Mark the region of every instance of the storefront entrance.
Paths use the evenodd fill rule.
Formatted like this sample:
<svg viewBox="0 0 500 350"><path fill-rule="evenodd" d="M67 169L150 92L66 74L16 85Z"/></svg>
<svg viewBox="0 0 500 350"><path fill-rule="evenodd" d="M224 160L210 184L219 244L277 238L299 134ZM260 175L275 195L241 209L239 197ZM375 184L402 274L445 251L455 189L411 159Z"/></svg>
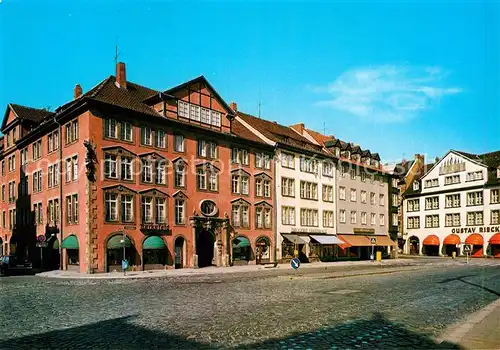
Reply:
<svg viewBox="0 0 500 350"><path fill-rule="evenodd" d="M214 255L214 246L215 238L213 233L207 230L201 230L198 234L196 246L197 250L198 260L198 267L203 267L212 266Z"/></svg>
<svg viewBox="0 0 500 350"><path fill-rule="evenodd" d="M420 253L420 241L418 237L414 236L413 236L408 239L409 244L409 254L412 255L419 255Z"/></svg>
<svg viewBox="0 0 500 350"><path fill-rule="evenodd" d="M175 267L176 269L183 268L185 265L184 258L185 260L185 241L183 237L177 237L174 244L175 248Z"/></svg>
<svg viewBox="0 0 500 350"><path fill-rule="evenodd" d="M129 270L133 268L136 264L136 259L137 253L135 248L132 242L129 237L120 233L111 237L108 241L106 247L106 260L107 272L122 271L122 260L125 259L129 262Z"/></svg>
<svg viewBox="0 0 500 350"><path fill-rule="evenodd" d="M472 257L482 257L483 255L484 240L481 234L471 234L466 238L465 243L471 245L472 245L472 249L471 254Z"/></svg>

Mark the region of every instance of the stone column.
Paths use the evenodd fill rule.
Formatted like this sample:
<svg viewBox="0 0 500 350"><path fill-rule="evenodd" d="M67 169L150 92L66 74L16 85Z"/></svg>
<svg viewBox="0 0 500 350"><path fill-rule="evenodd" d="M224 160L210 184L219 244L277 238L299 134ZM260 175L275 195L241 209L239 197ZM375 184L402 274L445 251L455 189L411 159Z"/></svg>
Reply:
<svg viewBox="0 0 500 350"><path fill-rule="evenodd" d="M231 248L232 248L230 231L229 220L228 218L227 220L227 215L226 213L226 218L223 224L222 229L223 254L223 266L230 266L231 264Z"/></svg>
<svg viewBox="0 0 500 350"><path fill-rule="evenodd" d="M196 243L197 238L196 235L196 231L197 229L196 224L196 220L192 218L190 220L190 224L192 232L193 249L192 260L192 267L194 268L198 268L198 259Z"/></svg>
<svg viewBox="0 0 500 350"><path fill-rule="evenodd" d="M98 270L98 252L97 229L97 216L98 212L97 203L97 187L95 183L86 179L86 198L87 202L86 211L86 238L85 255L86 273L92 274Z"/></svg>
<svg viewBox="0 0 500 350"><path fill-rule="evenodd" d="M420 256L423 255L423 249L424 245L420 242L419 243L419 254Z"/></svg>

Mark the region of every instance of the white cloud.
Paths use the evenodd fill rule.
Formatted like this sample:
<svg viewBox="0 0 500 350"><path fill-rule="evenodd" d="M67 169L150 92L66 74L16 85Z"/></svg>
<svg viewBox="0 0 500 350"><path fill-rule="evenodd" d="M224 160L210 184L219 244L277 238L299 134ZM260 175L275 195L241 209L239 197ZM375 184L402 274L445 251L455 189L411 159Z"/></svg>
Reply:
<svg viewBox="0 0 500 350"><path fill-rule="evenodd" d="M431 108L442 96L457 94L462 92L462 88L445 86L445 79L450 74L439 67L416 68L405 66L387 66L370 67L355 69L344 72L332 83L325 87L317 87L312 90L318 93L328 93L332 97L315 103L321 106L329 106L337 110L344 111L365 119L381 122L396 122L409 120L422 111Z"/></svg>

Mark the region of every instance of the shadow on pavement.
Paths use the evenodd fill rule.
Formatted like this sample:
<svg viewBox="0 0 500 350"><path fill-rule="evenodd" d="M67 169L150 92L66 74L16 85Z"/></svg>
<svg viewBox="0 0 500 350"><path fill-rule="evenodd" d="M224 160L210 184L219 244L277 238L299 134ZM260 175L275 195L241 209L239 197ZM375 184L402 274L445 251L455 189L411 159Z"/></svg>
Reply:
<svg viewBox="0 0 500 350"><path fill-rule="evenodd" d="M344 323L336 326L320 329L314 332L293 335L282 339L273 339L249 345L244 349L292 349L296 348L305 349L372 349L376 348L389 349L396 349L400 348L413 349L462 349L458 346L451 343L438 343L432 338L426 335L417 333L409 330L384 318L382 314L376 312L370 320L360 320Z"/></svg>
<svg viewBox="0 0 500 350"><path fill-rule="evenodd" d="M127 322L135 317L127 316L98 322L83 326L46 332L46 333L32 335L0 341L0 349L56 349L79 348L100 349L104 348L113 349L147 349L151 348L164 349L207 349L212 347L208 344L202 343L179 336L147 329L129 322Z"/></svg>
<svg viewBox="0 0 500 350"><path fill-rule="evenodd" d="M190 340L184 337L147 329L129 322L134 316L129 316L98 322L83 326L59 330L0 341L0 349L72 348L145 349L155 348L164 349L202 349L217 348L217 345ZM461 349L456 345L449 343L437 343L430 337L410 331L403 327L387 320L380 314L376 314L369 320L360 320L346 323L336 326L322 329L312 332L294 335L279 339L274 339L243 346L235 346L238 349L348 349L400 348L429 349Z"/></svg>
<svg viewBox="0 0 500 350"><path fill-rule="evenodd" d="M477 277L477 275L464 275L466 276L461 276L457 277L449 278L439 282L440 283L448 283L456 281L460 281L460 282L474 286L500 297L500 293L483 285L478 284L474 283L464 280L464 278L473 277Z"/></svg>

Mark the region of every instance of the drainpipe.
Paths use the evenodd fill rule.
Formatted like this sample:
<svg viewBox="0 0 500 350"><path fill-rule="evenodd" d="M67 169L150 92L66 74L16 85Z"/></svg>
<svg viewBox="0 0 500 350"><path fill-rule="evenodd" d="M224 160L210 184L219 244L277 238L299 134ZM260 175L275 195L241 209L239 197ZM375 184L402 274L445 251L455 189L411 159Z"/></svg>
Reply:
<svg viewBox="0 0 500 350"><path fill-rule="evenodd" d="M54 122L58 125L59 141L59 209L60 241L59 247L60 261L60 270L63 270L63 250L62 246L63 238L63 198L63 180L62 173L63 169L62 154L62 127L61 125L54 116Z"/></svg>
<svg viewBox="0 0 500 350"><path fill-rule="evenodd" d="M278 224L277 220L278 214L278 210L280 210L281 209L277 207L278 200L277 202L277 190L279 181L277 178L277 163L276 158L275 159L274 164L274 176L273 203L274 213L273 217L274 227L274 263L276 264L278 263L277 256L277 250ZM277 147L277 143L276 142L274 149L274 158L275 156L276 157Z"/></svg>

